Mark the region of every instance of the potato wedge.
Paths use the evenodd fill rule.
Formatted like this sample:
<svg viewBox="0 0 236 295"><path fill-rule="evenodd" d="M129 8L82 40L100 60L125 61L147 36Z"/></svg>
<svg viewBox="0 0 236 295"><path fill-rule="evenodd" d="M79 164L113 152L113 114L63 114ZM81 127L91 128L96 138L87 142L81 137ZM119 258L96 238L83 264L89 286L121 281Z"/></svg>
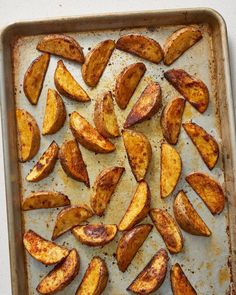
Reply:
<svg viewBox="0 0 236 295"><path fill-rule="evenodd" d="M176 222L172 216L165 210L157 209L152 209L149 214L158 232L159 232L163 239L165 243L167 248L171 254L176 254L182 251L184 243L183 237L181 232Z"/></svg>
<svg viewBox="0 0 236 295"><path fill-rule="evenodd" d="M25 162L31 160L37 153L39 149L40 145L40 133L38 125L36 121L32 115L26 111L22 109L16 109L16 116L17 132L18 154L18 158L20 162Z"/></svg>
<svg viewBox="0 0 236 295"><path fill-rule="evenodd" d="M90 99L88 95L85 91L80 85L74 78L65 66L62 60L57 61L57 67L54 74L54 83L59 93L65 96L70 99L81 102L85 102L90 101Z"/></svg>
<svg viewBox="0 0 236 295"><path fill-rule="evenodd" d="M129 162L132 172L134 175L136 180L139 181L144 179L147 173L149 165L151 161L152 155L152 150L151 145L147 137L143 134L142 133L127 129L122 132L123 139Z"/></svg>
<svg viewBox="0 0 236 295"><path fill-rule="evenodd" d="M191 234L200 236L204 236L208 237L212 234L210 230L202 219L192 205L184 191L180 191L176 197L174 201L173 207L174 211L175 218L178 223L183 230Z"/></svg>
<svg viewBox="0 0 236 295"><path fill-rule="evenodd" d="M125 168L116 166L108 168L107 168L100 172L96 179L94 183L93 189L94 193L91 195L90 200L90 204L93 211L96 215L101 216L103 215L108 204L124 171L125 171Z"/></svg>
<svg viewBox="0 0 236 295"><path fill-rule="evenodd" d="M148 184L144 181L139 181L138 185L130 203L127 210L126 211L118 226L118 230L121 231L125 231L130 229L136 224L143 220L147 215L150 209L151 201L151 197L150 190Z"/></svg>
<svg viewBox="0 0 236 295"><path fill-rule="evenodd" d="M178 142L178 138L180 133L182 118L185 106L185 100L179 97L176 97L168 103L165 107L162 112L161 119L161 124L162 132L164 137L168 143L174 145Z"/></svg>
<svg viewBox="0 0 236 295"><path fill-rule="evenodd" d="M97 153L109 153L114 151L115 149L115 145L107 139L100 135L98 131L83 117L77 112L74 111L71 115L70 118L70 128L76 140L82 145L89 150L93 151Z"/></svg>
<svg viewBox="0 0 236 295"><path fill-rule="evenodd" d="M95 87L98 83L104 71L112 53L115 48L115 42L112 40L105 40L96 45L87 55L85 58L85 62L82 66L82 75L83 79L87 85L91 87Z"/></svg>
<svg viewBox="0 0 236 295"><path fill-rule="evenodd" d="M151 62L156 63L158 64L163 58L163 52L161 47L159 43L152 39L146 36L137 34L131 34L129 35L125 35L120 37L116 43L116 48L126 52L131 53Z"/></svg>
<svg viewBox="0 0 236 295"><path fill-rule="evenodd" d="M173 294L174 295L197 295L197 293L194 289L193 287L184 273L182 269L178 263L176 263L176 264L172 266L171 273L170 272L171 282L171 286Z"/></svg>
<svg viewBox="0 0 236 295"><path fill-rule="evenodd" d="M67 140L69 141L64 141L60 149L59 153L59 157L61 165L66 174L70 177L78 181L84 182L87 187L91 187L90 186L89 178L86 166L83 160L81 152L76 140Z"/></svg>
<svg viewBox="0 0 236 295"><path fill-rule="evenodd" d="M69 252L66 248L60 246L50 241L46 240L33 231L32 230L28 230L28 231L24 233L23 240L24 246L25 248L31 256L42 263L46 265L50 265L58 263L68 256Z"/></svg>
<svg viewBox="0 0 236 295"><path fill-rule="evenodd" d="M70 205L70 201L68 197L62 193L61 192L47 191L38 191L30 194L27 198L22 201L22 210L26 211L29 210L39 209L54 208Z"/></svg>
<svg viewBox="0 0 236 295"><path fill-rule="evenodd" d="M127 117L127 118L124 124L124 128L128 128L134 125L135 124L140 123L148 119L149 119L156 114L161 106L161 89L159 83L155 82L151 82L146 87L137 101L134 105Z"/></svg>
<svg viewBox="0 0 236 295"><path fill-rule="evenodd" d="M116 252L116 258L119 269L123 272L125 272L128 267L135 256L139 249L143 244L153 227L151 224L142 224L136 226L132 229L126 232L124 232L119 241Z"/></svg>
<svg viewBox="0 0 236 295"><path fill-rule="evenodd" d="M72 232L77 239L83 244L93 247L102 246L106 245L114 239L117 232L117 226L115 225L111 225L105 224L107 225L101 224L89 224L82 226L78 226L72 229Z"/></svg>
<svg viewBox="0 0 236 295"><path fill-rule="evenodd" d="M81 206L70 206L61 210L57 216L56 221L53 232L52 239L53 240L54 240L69 230L85 221L93 215L93 214L91 210L88 206L84 205L79 205Z"/></svg>
<svg viewBox="0 0 236 295"><path fill-rule="evenodd" d="M81 47L77 41L73 38L69 36L61 34L51 34L46 36L40 40L36 47L38 50L62 57L66 59L82 63L84 62L84 55Z"/></svg>
<svg viewBox="0 0 236 295"><path fill-rule="evenodd" d="M80 265L80 261L79 256L76 250L77 249L72 249L66 259L62 261L62 262L58 264L41 280L36 289L40 294L47 294L47 295L56 293L57 292L62 290L72 282L77 275L79 271Z"/></svg>
<svg viewBox="0 0 236 295"><path fill-rule="evenodd" d="M174 69L164 72L164 76L171 85L182 95L183 95L186 100L196 109L201 113L204 113L208 106L209 102L209 92L207 86L199 79L193 76L192 76L183 70L181 69Z"/></svg>
<svg viewBox="0 0 236 295"><path fill-rule="evenodd" d="M182 163L180 155L174 147L166 143L162 143L161 148L161 159L160 186L160 190L161 198L165 198L169 196L174 190L179 180L181 174L182 168Z"/></svg>
<svg viewBox="0 0 236 295"><path fill-rule="evenodd" d="M36 105L40 96L48 66L49 64L50 59L50 55L47 53L45 53L36 58L31 64L27 70L24 77L23 86L24 93L31 104Z"/></svg>
<svg viewBox="0 0 236 295"><path fill-rule="evenodd" d="M184 123L182 124L184 129L197 149L199 153L203 160L210 170L213 169L216 164L218 160L219 154L219 147L215 139L204 129L195 123L190 122L192 123Z"/></svg>
<svg viewBox="0 0 236 295"><path fill-rule="evenodd" d="M155 291L160 288L165 279L168 265L168 261L169 259L166 250L162 249L160 249L154 256L144 269L141 271L137 277L126 290L131 291L137 294L143 294L141 295L149 294Z"/></svg>
<svg viewBox="0 0 236 295"><path fill-rule="evenodd" d="M81 283L78 288L75 295L98 295L102 294L102 293L106 287L108 280L109 272L108 274L108 269L104 260L99 257L93 257L86 271Z"/></svg>
<svg viewBox="0 0 236 295"><path fill-rule="evenodd" d="M110 138L116 137L120 136L119 128L117 120L114 109L113 99L112 97L112 93L109 91L104 94L104 95L97 98L94 111L94 123L98 131L102 136Z"/></svg>
<svg viewBox="0 0 236 295"><path fill-rule="evenodd" d="M131 98L141 79L145 73L146 71L146 66L142 63L134 63L124 68L120 74L118 76L116 80L115 91L115 97L117 105L122 109L126 108Z"/></svg>
<svg viewBox="0 0 236 295"><path fill-rule="evenodd" d="M192 26L187 26L176 31L168 37L163 47L164 54L164 58L163 61L165 65L170 65L176 60L187 50L195 44L202 38L202 34L200 30Z"/></svg>
<svg viewBox="0 0 236 295"><path fill-rule="evenodd" d="M223 190L220 184L214 179L208 175L204 173L199 172L195 172L190 174L185 178L185 179L194 190L201 198L204 202L213 215L221 213L223 211L225 203L225 198Z"/></svg>
<svg viewBox="0 0 236 295"><path fill-rule="evenodd" d="M48 89L47 99L44 117L43 122L42 134L45 135L49 134L53 134L55 133L62 128L66 119L66 111L64 103L62 99L58 93L54 90L50 89Z"/></svg>

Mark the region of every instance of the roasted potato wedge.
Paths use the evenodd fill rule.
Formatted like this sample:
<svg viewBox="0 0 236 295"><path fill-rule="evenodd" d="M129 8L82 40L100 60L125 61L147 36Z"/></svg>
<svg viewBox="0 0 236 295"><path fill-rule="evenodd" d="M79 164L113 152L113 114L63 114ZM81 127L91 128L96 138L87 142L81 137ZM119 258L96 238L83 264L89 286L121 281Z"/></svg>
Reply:
<svg viewBox="0 0 236 295"><path fill-rule="evenodd" d="M171 279L171 284L173 295L197 295L197 293L194 289L193 287L184 273L182 269L178 263L172 266L172 267L170 275Z"/></svg>
<svg viewBox="0 0 236 295"><path fill-rule="evenodd" d="M102 293L106 287L108 280L109 272L108 274L108 269L104 260L99 257L94 257L91 261L86 271L81 283L78 288L75 295L98 295L102 294Z"/></svg>
<svg viewBox="0 0 236 295"><path fill-rule="evenodd" d="M86 166L83 160L81 152L76 140L67 140L69 141L64 141L60 149L59 153L59 157L61 165L66 174L70 177L78 181L84 182L87 187L91 187L90 186L89 178Z"/></svg>
<svg viewBox="0 0 236 295"><path fill-rule="evenodd" d="M136 180L139 181L144 179L147 173L148 168L151 161L152 155L152 150L151 145L147 137L143 134L139 132L127 129L122 132L122 134L125 147L128 157L129 163L131 167L132 172L134 175Z"/></svg>
<svg viewBox="0 0 236 295"><path fill-rule="evenodd" d="M37 182L47 177L53 170L55 166L58 156L59 148L56 142L54 140L43 154L35 165L26 177L26 180L30 182Z"/></svg>
<svg viewBox="0 0 236 295"><path fill-rule="evenodd" d="M166 210L156 209L152 209L149 214L158 232L159 232L163 239L165 243L167 248L171 254L176 254L182 251L184 243L183 237L181 232L177 224L174 219Z"/></svg>
<svg viewBox="0 0 236 295"><path fill-rule="evenodd" d="M200 80L181 69L173 69L164 73L164 76L173 87L195 108L201 113L205 112L208 106L209 102L209 92L207 86Z"/></svg>
<svg viewBox="0 0 236 295"><path fill-rule="evenodd" d="M122 175L125 170L123 167L114 166L114 167L107 168L100 172L95 181L93 188L94 193L91 195L90 202L91 207L93 211L96 215L101 216L103 215L106 208L114 191L115 191L117 185Z"/></svg>
<svg viewBox="0 0 236 295"><path fill-rule="evenodd" d="M53 231L52 240L54 240L58 237L65 233L67 231L80 224L85 221L93 215L92 211L91 210L88 206L84 205L79 205L81 206L70 206L61 210L57 216L55 226Z"/></svg>
<svg viewBox="0 0 236 295"><path fill-rule="evenodd" d="M135 192L129 205L128 208L120 222L118 226L119 231L125 231L130 229L136 224L143 220L147 215L150 209L151 200L151 196L149 186L144 180L139 182Z"/></svg>
<svg viewBox="0 0 236 295"><path fill-rule="evenodd" d="M179 180L181 174L182 168L182 163L180 155L174 147L166 143L162 143L161 148L161 159L160 186L160 193L162 198L165 198L169 196L174 190Z"/></svg>
<svg viewBox="0 0 236 295"><path fill-rule="evenodd" d="M80 261L79 256L76 250L77 249L72 249L67 257L60 263L55 266L40 282L37 287L37 291L41 294L53 294L57 292L62 290L72 282L78 273L79 271L80 265Z"/></svg>
<svg viewBox="0 0 236 295"><path fill-rule="evenodd" d="M92 224L82 226L78 226L72 229L72 232L77 239L83 244L93 247L102 246L106 245L114 239L117 232L117 227L116 225Z"/></svg>
<svg viewBox="0 0 236 295"><path fill-rule="evenodd" d="M119 269L123 272L125 272L128 267L138 251L146 239L153 227L151 224L142 224L136 226L132 229L130 231L124 232L119 241L116 252L116 258Z"/></svg>
<svg viewBox="0 0 236 295"><path fill-rule="evenodd" d="M165 65L170 65L176 60L187 50L195 44L202 38L202 34L200 30L192 26L187 26L176 31L168 37L163 47L164 54L164 58L163 61Z"/></svg>
<svg viewBox="0 0 236 295"><path fill-rule="evenodd" d="M22 201L22 210L31 210L36 209L55 208L70 205L70 201L68 197L62 193L61 192L47 191L38 191L30 194L27 198Z"/></svg>
<svg viewBox="0 0 236 295"><path fill-rule="evenodd" d="M214 179L208 175L204 173L199 172L195 172L190 174L185 178L185 179L194 190L201 198L204 202L213 215L221 213L223 211L225 203L225 198L223 190L220 184Z"/></svg>
<svg viewBox="0 0 236 295"><path fill-rule="evenodd" d="M120 37L116 43L116 48L121 50L138 56L144 59L157 64L163 59L163 52L161 47L158 42L146 36L137 34L131 34L129 35L125 35Z"/></svg>
<svg viewBox="0 0 236 295"><path fill-rule="evenodd" d="M112 93L109 91L104 94L104 95L97 98L94 111L94 123L98 131L102 136L110 138L116 137L120 136L119 128L117 120L114 109L113 99L112 97Z"/></svg>
<svg viewBox="0 0 236 295"><path fill-rule="evenodd" d="M173 207L174 211L175 218L178 223L183 230L190 233L191 234L201 236L205 236L207 237L211 235L211 231L210 230L202 219L192 205L187 196L183 191L180 191L176 197L174 201Z"/></svg>
<svg viewBox="0 0 236 295"><path fill-rule="evenodd" d="M36 105L40 96L48 66L49 64L50 59L50 55L47 53L45 53L36 58L31 64L27 70L24 77L23 85L23 89L26 96L31 104Z"/></svg>
<svg viewBox="0 0 236 295"><path fill-rule="evenodd" d="M59 93L65 96L70 99L81 102L85 102L90 101L90 99L88 95L85 91L80 85L74 78L65 66L62 60L57 61L57 67L54 74L54 83Z"/></svg>
<svg viewBox="0 0 236 295"><path fill-rule="evenodd" d="M25 162L31 160L37 153L39 149L40 145L40 133L38 125L36 121L31 114L26 111L22 109L16 109L16 117L17 131L18 153L18 158L20 162Z"/></svg>
<svg viewBox="0 0 236 295"><path fill-rule="evenodd" d="M126 290L131 291L137 294L143 294L141 295L149 294L157 290L161 286L165 279L168 265L168 261L169 259L166 250L162 249L160 249L147 265L136 278Z"/></svg>
<svg viewBox="0 0 236 295"><path fill-rule="evenodd" d="M135 104L128 115L126 120L124 124L124 128L128 128L134 125L135 124L140 123L146 120L151 118L152 116L156 114L161 106L161 89L159 83L155 82L152 82L148 84Z"/></svg>
<svg viewBox="0 0 236 295"><path fill-rule="evenodd" d="M42 263L46 265L50 265L58 263L63 260L67 255L68 257L69 251L65 248L60 246L50 241L46 240L33 231L32 230L28 230L28 231L24 233L23 240L23 241L25 248L31 256Z"/></svg>
<svg viewBox="0 0 236 295"><path fill-rule="evenodd" d="M84 62L84 55L81 47L75 39L69 36L61 34L50 34L52 35L48 35L41 39L37 45L38 50L62 57L66 59L82 63Z"/></svg>
<svg viewBox="0 0 236 295"><path fill-rule="evenodd" d="M83 79L87 85L91 87L95 87L98 83L104 71L112 53L115 48L115 42L112 40L105 40L96 45L87 55L85 58L85 62L82 66L82 75Z"/></svg>
<svg viewBox="0 0 236 295"><path fill-rule="evenodd" d="M131 98L141 79L145 73L146 71L146 66L142 63L134 63L124 68L120 74L118 76L116 80L115 91L115 97L117 105L122 109L126 108Z"/></svg>
<svg viewBox="0 0 236 295"><path fill-rule="evenodd" d="M97 153L109 153L114 151L115 149L115 145L107 139L100 135L98 131L83 117L77 112L74 111L71 115L70 118L70 128L74 136L79 143L89 150L93 151Z"/></svg>
<svg viewBox="0 0 236 295"><path fill-rule="evenodd" d="M210 170L213 169L216 164L218 160L219 154L219 147L215 139L204 129L195 123L190 122L192 123L183 123L183 127L186 132L197 149L199 153L203 160Z"/></svg>
<svg viewBox="0 0 236 295"><path fill-rule="evenodd" d="M44 118L43 121L42 135L53 134L55 133L62 128L66 119L66 111L64 103L62 99L58 93L54 90L50 89L48 91Z"/></svg>
<svg viewBox="0 0 236 295"><path fill-rule="evenodd" d="M174 145L177 143L180 132L182 120L185 104L185 100L179 97L178 97L176 98L175 98L169 102L168 103L163 110L161 117L161 124L162 132L164 137L168 143Z"/></svg>

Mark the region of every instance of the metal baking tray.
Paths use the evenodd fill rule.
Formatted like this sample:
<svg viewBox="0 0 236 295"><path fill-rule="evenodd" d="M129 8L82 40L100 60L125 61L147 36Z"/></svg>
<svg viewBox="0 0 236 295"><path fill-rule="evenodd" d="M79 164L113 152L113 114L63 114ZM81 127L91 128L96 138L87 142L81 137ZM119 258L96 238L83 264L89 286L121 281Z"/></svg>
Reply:
<svg viewBox="0 0 236 295"><path fill-rule="evenodd" d="M52 56L42 92L37 106L32 106L25 97L22 88L23 76L30 63L40 53L34 48L43 34L54 33L67 33L77 39L84 49L85 54L98 42L109 38L116 40L120 35L128 33L140 33L152 37L162 45L167 36L176 29L188 24L199 26L205 37L189 50L170 67L166 67L161 63L157 65L144 61L147 67L147 71L125 111L120 111L116 106L116 112L121 127L127 114L137 98L149 81L154 80L160 83L163 93L163 105L178 93L163 78L163 72L170 68L182 68L204 80L210 91L210 104L203 116L187 103L183 118L183 122L193 119L211 133L217 140L220 146L220 158L216 167L210 173L190 140L182 129L177 148L183 160L183 170L182 177L173 195L165 200L161 200L159 193L159 172L160 144L162 140L160 125L160 112L150 120L134 127L146 134L152 143L153 157L147 179L151 189L153 207L167 208L171 212L174 197L179 189L184 189L197 210L209 226L213 233L211 238L197 237L183 232L185 243L184 251L177 255L170 255L170 266L176 262L180 263L198 293L202 295L213 295L234 294L236 278L236 231L235 130L232 95L231 90L226 27L223 19L218 13L208 8L189 9L139 12L77 17L70 17L17 23L6 27L1 36L1 95L4 156L12 285L13 294L37 294L35 288L40 279L51 269L33 260L24 250L22 243L22 232L30 228L45 237L50 239L56 216L60 212L56 209L30 211L22 213L20 207L21 199L26 197L29 192L44 189L61 191L69 196L73 204L88 203L91 191L82 184L67 177L58 162L53 173L44 180L34 184L25 182L25 176L36 161L53 139L60 145L64 139L72 138L68 125L68 118L64 127L54 135L42 137L40 150L33 160L24 164L17 164L15 107L21 107L33 114L41 128L45 105L47 88L54 88L53 75L58 57ZM119 271L114 256L120 234L109 244L101 248L92 249L77 242L70 232L60 237L56 242L78 249L81 259L80 275L60 294L73 294L80 282L88 263L93 256L98 255L106 260L109 270L109 282L104 294L115 295L129 294L125 289L147 263L157 250L165 246L160 236L154 228L128 269L124 274ZM117 148L116 152L108 155L95 154L81 147L82 153L88 168L91 185L101 169L116 164L123 165L126 169L104 217L99 220L105 223L118 223L125 211L136 186L136 182L132 174L125 155L122 139L117 139L115 143ZM115 78L122 68L140 59L129 54L115 50L105 71L97 87L90 90L83 82L79 65L65 60L67 67L86 90L92 99L91 103L78 103L64 98L68 114L76 109L91 122L95 98L106 90L113 90ZM221 215L213 217L198 197L184 180L184 176L194 170L205 171L219 179L224 188L228 201L225 209ZM155 294L171 295L169 270L165 282ZM152 222L148 216L144 222ZM98 221L98 218L92 218L90 222Z"/></svg>

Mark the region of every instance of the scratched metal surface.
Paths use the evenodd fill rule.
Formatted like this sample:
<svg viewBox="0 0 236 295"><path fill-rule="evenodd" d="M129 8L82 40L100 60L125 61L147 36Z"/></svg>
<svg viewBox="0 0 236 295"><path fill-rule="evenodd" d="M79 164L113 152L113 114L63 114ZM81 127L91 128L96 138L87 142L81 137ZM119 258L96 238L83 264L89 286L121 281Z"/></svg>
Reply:
<svg viewBox="0 0 236 295"><path fill-rule="evenodd" d="M230 272L228 267L229 245L229 239L226 231L228 213L226 208L220 216L213 217L201 200L185 182L184 177L192 171L204 171L215 177L223 184L224 178L222 161L221 156L215 168L210 172L200 157L190 140L182 128L179 141L176 147L181 155L183 163L183 169L181 178L173 194L165 200L161 200L159 193L160 161L160 144L163 139L160 124L160 111L152 119L136 126L134 129L144 132L151 142L153 153L152 161L146 179L150 186L152 197L152 207L167 208L169 212L173 213L172 205L174 197L181 188L185 190L194 206L205 221L213 233L210 238L199 237L183 232L185 242L183 252L177 255L170 255L169 267L177 261L181 264L187 276L200 295L222 295L228 293L230 282ZM210 32L208 26L203 24L199 26L203 33L203 39L190 49L170 67L166 67L161 62L158 66L121 51L115 50L105 71L97 87L93 90L86 86L81 77L81 66L75 63L64 60L65 65L91 97L91 102L87 103L74 102L63 96L68 114L76 110L93 123L93 113L95 98L105 91L114 89L115 77L125 66L138 61L144 62L147 68L146 74L138 86L126 110L122 111L115 105L115 110L121 127L128 113L147 84L152 80L160 83L162 90L163 105L178 94L163 77L164 71L171 68L181 68L200 78L207 84L210 94L210 104L203 116L187 103L183 117L183 122L191 120L198 123L216 138L217 142L221 145L220 122L218 116L215 92L213 58ZM109 281L104 294L109 295L119 295L128 294L126 288L157 251L166 246L154 227L149 236L133 260L129 268L124 274L119 271L114 256L120 232L111 243L101 248L90 248L79 243L69 231L55 241L70 248L74 247L78 250L81 260L81 265L79 274L71 284L59 294L73 294L78 286L90 260L93 256L98 255L106 261L109 271ZM108 166L121 165L126 169L106 211L105 217L100 218L92 217L88 222L118 223L126 210L137 184L131 172L124 148L122 138L114 139L116 151L108 155L94 154L81 146L83 157L87 166L91 185L99 172ZM72 138L68 123L68 115L66 122L62 129L54 135L42 136L40 150L32 161L19 165L22 177L22 198L26 197L31 191L44 190L53 190L60 191L68 195L73 205L84 203L89 204L89 199L92 189L88 189L85 185L66 176L58 161L52 174L45 179L37 183L28 183L24 178L40 156L54 139L60 146L64 140ZM48 87L55 88L53 78L58 58L52 55L42 91L37 107L30 105L24 94L22 86L24 74L32 60L40 54L35 48L41 36L32 36L19 39L14 48L14 55L16 98L16 106L27 110L35 117L41 131ZM109 38L116 40L120 35L128 33L141 33L153 38L163 44L165 40L178 26L140 28L134 29L75 33L69 34L79 41L84 50L85 55L96 43ZM26 230L31 229L46 238L50 239L59 209L49 209L31 211L23 213ZM51 267L46 267L33 259L27 253L26 258L28 277L29 295L37 294L36 287L41 278L48 273ZM172 295L168 270L166 279L161 287L155 294ZM143 222L152 223L148 216Z"/></svg>

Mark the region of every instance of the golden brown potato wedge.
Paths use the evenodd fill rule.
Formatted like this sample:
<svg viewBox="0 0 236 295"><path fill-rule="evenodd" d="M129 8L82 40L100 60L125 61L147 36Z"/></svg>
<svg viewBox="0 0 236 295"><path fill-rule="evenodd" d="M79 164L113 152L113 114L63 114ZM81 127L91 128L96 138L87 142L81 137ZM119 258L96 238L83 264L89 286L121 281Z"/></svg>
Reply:
<svg viewBox="0 0 236 295"><path fill-rule="evenodd" d="M168 37L163 47L164 54L164 58L163 61L165 65L170 65L176 60L187 50L199 41L202 37L201 31L198 29L192 26L187 26L176 31Z"/></svg>
<svg viewBox="0 0 236 295"><path fill-rule="evenodd" d="M93 247L102 246L106 245L114 239L117 232L117 227L116 225L100 224L90 224L82 226L78 226L72 229L72 232L77 239L83 244Z"/></svg>
<svg viewBox="0 0 236 295"><path fill-rule="evenodd" d="M25 162L31 160L37 153L39 149L40 145L40 133L38 125L36 121L31 114L26 111L22 109L16 109L16 117L17 131L18 153L18 158L20 162Z"/></svg>
<svg viewBox="0 0 236 295"><path fill-rule="evenodd" d="M41 294L47 294L47 295L56 293L57 292L62 290L72 282L78 273L79 271L80 265L80 261L79 256L76 250L77 249L72 249L67 257L60 263L55 266L40 282L37 287L37 291Z"/></svg>
<svg viewBox="0 0 236 295"><path fill-rule="evenodd" d="M99 81L104 71L112 53L115 48L115 42L112 40L105 40L96 45L87 55L85 58L85 62L82 66L82 76L86 84L91 87L95 87Z"/></svg>
<svg viewBox="0 0 236 295"><path fill-rule="evenodd" d="M132 34L128 35L125 35L120 37L116 43L116 48L132 54L136 55L146 60L150 61L154 63L158 63L162 60L163 56L163 52L161 47L158 42L146 36L137 34Z"/></svg>
<svg viewBox="0 0 236 295"><path fill-rule="evenodd" d="M132 229L126 232L124 232L119 241L116 252L116 258L119 269L123 272L125 272L128 267L138 251L146 239L153 227L151 224L142 224L136 226Z"/></svg>
<svg viewBox="0 0 236 295"><path fill-rule="evenodd" d="M163 110L161 117L161 126L163 135L168 143L171 144L175 145L177 143L180 132L182 120L185 104L185 100L179 97L178 97L176 98L175 98L169 102L168 103Z"/></svg>
<svg viewBox="0 0 236 295"><path fill-rule="evenodd" d="M65 96L70 99L81 102L85 102L90 101L90 99L88 95L85 91L80 85L74 78L65 66L62 60L57 61L57 67L54 74L54 82L57 89L59 93Z"/></svg>
<svg viewBox="0 0 236 295"><path fill-rule="evenodd" d="M115 97L117 105L122 109L126 108L131 98L141 79L145 73L146 71L146 66L142 63L134 63L124 68L120 74L118 76L116 80L115 91Z"/></svg>
<svg viewBox="0 0 236 295"><path fill-rule="evenodd" d="M52 134L56 133L58 130L62 128L66 119L66 111L64 103L62 99L58 93L54 90L50 89L48 89L47 99L44 118L43 121L42 135Z"/></svg>
<svg viewBox="0 0 236 295"><path fill-rule="evenodd" d="M68 257L69 251L65 248L60 246L50 241L46 240L33 231L32 230L28 230L28 231L24 233L23 240L23 241L25 248L31 256L42 263L46 265L50 265L58 263L63 260L67 255Z"/></svg>
<svg viewBox="0 0 236 295"><path fill-rule="evenodd" d="M201 80L196 78L196 77L189 75L188 73L181 69L174 69L164 72L164 76L173 87L182 95L183 95L186 100L201 113L205 112L208 106L209 102L209 94L207 86Z"/></svg>
<svg viewBox="0 0 236 295"><path fill-rule="evenodd" d="M55 166L58 156L59 148L56 142L54 140L43 154L35 165L26 177L26 180L30 182L37 182L47 177L53 170Z"/></svg>
<svg viewBox="0 0 236 295"><path fill-rule="evenodd" d="M185 178L186 180L194 190L202 199L212 214L218 214L222 212L224 208L225 202L225 198L223 190L220 184L214 179L210 176L204 173L199 172L195 172L190 174Z"/></svg>
<svg viewBox="0 0 236 295"><path fill-rule="evenodd" d="M27 70L25 74L23 84L23 88L24 92L30 103L34 105L37 104L43 85L43 84L47 70L49 63L50 59L50 55L47 53L45 53L36 58L31 64Z"/></svg>
<svg viewBox="0 0 236 295"><path fill-rule="evenodd" d="M176 264L172 266L171 273L170 272L171 280L171 286L173 294L174 295L197 295L197 293L194 289L193 287L184 273L182 269L178 263L176 263Z"/></svg>
<svg viewBox="0 0 236 295"><path fill-rule="evenodd" d="M69 36L61 34L50 34L41 39L37 45L37 49L44 52L50 53L54 55L60 56L66 59L82 63L84 62L84 55L81 47L75 39Z"/></svg>
<svg viewBox="0 0 236 295"><path fill-rule="evenodd" d="M94 123L98 131L102 136L110 138L120 136L119 128L117 120L114 109L113 99L112 97L112 93L109 91L104 94L104 95L97 98L94 111Z"/></svg>
<svg viewBox="0 0 236 295"><path fill-rule="evenodd" d="M93 211L96 215L101 216L103 215L106 208L114 191L115 191L117 185L122 175L125 170L123 167L114 166L114 167L107 168L100 172L95 181L93 188L94 193L91 195L90 202L91 207Z"/></svg>
<svg viewBox="0 0 236 295"><path fill-rule="evenodd" d="M98 295L102 294L102 293L106 287L108 280L109 275L108 270L108 269L104 260L99 257L93 257L86 271L81 283L78 288L75 295Z"/></svg>
<svg viewBox="0 0 236 295"><path fill-rule="evenodd" d="M57 216L55 226L53 231L52 240L54 240L58 237L65 233L67 231L80 224L85 221L93 215L92 211L91 210L88 206L84 205L79 205L81 206L70 206L61 210Z"/></svg>
<svg viewBox="0 0 236 295"><path fill-rule="evenodd" d="M154 256L144 269L143 269L137 277L126 290L131 291L137 294L141 294L144 295L149 294L155 291L160 288L165 279L168 265L168 261L169 259L166 250L162 249L160 249Z"/></svg>
<svg viewBox="0 0 236 295"><path fill-rule="evenodd" d="M147 173L148 168L151 161L152 155L152 150L151 145L147 137L143 134L139 132L127 129L122 132L122 134L125 147L128 157L129 163L131 167L132 172L134 175L136 180L139 181L144 179Z"/></svg>
<svg viewBox="0 0 236 295"><path fill-rule="evenodd" d="M161 162L160 183L160 193L162 198L165 198L169 196L174 190L179 180L181 174L182 168L182 163L180 155L174 147L166 143L162 143L161 148Z"/></svg>
<svg viewBox="0 0 236 295"><path fill-rule="evenodd" d="M128 128L134 125L135 124L140 123L146 120L151 118L152 116L156 114L161 106L161 89L159 83L155 82L150 82L144 90L139 98L131 110L124 124L124 128Z"/></svg>
<svg viewBox="0 0 236 295"><path fill-rule="evenodd" d="M172 216L165 210L157 209L152 209L149 214L156 228L162 237L165 243L167 248L170 252L172 254L176 254L182 251L184 243L183 237L181 232L176 222Z"/></svg>
<svg viewBox="0 0 236 295"><path fill-rule="evenodd" d="M183 123L183 127L186 132L196 147L199 153L203 160L210 170L213 169L217 162L219 155L219 147L215 139L204 129L195 123L190 122L192 123Z"/></svg>
<svg viewBox="0 0 236 295"><path fill-rule="evenodd" d="M69 141L64 141L60 149L59 153L59 157L61 165L66 174L70 177L78 181L84 182L87 187L91 187L90 186L89 178L86 166L83 160L81 152L76 140L67 140Z"/></svg>
<svg viewBox="0 0 236 295"><path fill-rule="evenodd" d="M118 226L119 231L125 231L130 229L136 224L143 220L147 215L150 209L151 200L151 196L150 191L148 184L144 181L139 181L138 185L130 203L127 210L126 211Z"/></svg>
<svg viewBox="0 0 236 295"><path fill-rule="evenodd" d="M77 112L74 111L71 115L70 118L70 128L74 136L79 143L89 150L93 151L97 153L109 153L114 151L115 149L115 145L107 139L100 135L98 131L83 117Z"/></svg>
<svg viewBox="0 0 236 295"><path fill-rule="evenodd" d="M38 191L30 194L27 198L22 201L22 210L32 210L36 209L55 208L70 205L70 201L68 197L62 193L61 192L47 191Z"/></svg>
<svg viewBox="0 0 236 295"><path fill-rule="evenodd" d="M207 236L207 237L211 235L211 231L210 230L202 219L192 205L187 196L183 191L180 191L176 197L174 201L173 207L174 211L175 218L178 223L183 230L190 233L190 234L202 236Z"/></svg>

